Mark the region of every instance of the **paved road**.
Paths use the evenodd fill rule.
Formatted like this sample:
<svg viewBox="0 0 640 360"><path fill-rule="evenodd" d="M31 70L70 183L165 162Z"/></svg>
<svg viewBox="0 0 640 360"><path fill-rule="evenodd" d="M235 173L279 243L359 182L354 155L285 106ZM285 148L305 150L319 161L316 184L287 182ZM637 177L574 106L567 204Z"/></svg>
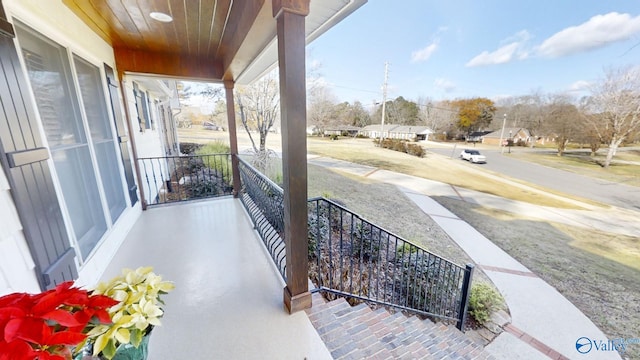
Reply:
<svg viewBox="0 0 640 360"><path fill-rule="evenodd" d="M485 150L479 149L487 158L487 164L469 164L469 166L476 166L545 187L550 189L620 207L633 210L640 210L640 188L589 177L517 159L506 154L501 154L499 150ZM457 146L455 150L451 148L430 147L426 145L427 151L447 156L453 156L457 158L464 147ZM528 151L521 149L515 149L512 151Z"/></svg>

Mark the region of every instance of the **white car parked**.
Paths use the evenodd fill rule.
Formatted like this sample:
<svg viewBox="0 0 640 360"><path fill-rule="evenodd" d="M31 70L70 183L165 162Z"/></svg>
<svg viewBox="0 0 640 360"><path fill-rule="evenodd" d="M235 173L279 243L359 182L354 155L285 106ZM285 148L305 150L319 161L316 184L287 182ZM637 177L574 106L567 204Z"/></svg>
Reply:
<svg viewBox="0 0 640 360"><path fill-rule="evenodd" d="M473 163L486 163L486 157L483 155L478 151L476 150L466 149L461 152L460 157L461 159L465 160L470 161Z"/></svg>

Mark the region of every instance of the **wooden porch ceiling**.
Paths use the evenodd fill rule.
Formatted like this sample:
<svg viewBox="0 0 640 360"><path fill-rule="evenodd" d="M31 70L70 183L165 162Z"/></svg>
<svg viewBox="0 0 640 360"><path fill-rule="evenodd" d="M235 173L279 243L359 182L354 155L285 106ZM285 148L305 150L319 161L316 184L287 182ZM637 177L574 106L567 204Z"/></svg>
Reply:
<svg viewBox="0 0 640 360"><path fill-rule="evenodd" d="M244 79L240 82L250 82L273 66L277 59L275 50L276 24L271 9L273 0L191 0L187 1L167 0L61 0L97 34L114 48L118 71L214 81ZM307 29L308 42L328 29L366 2L366 0L312 0ZM171 16L173 21L166 23L151 19L151 12L161 12Z"/></svg>

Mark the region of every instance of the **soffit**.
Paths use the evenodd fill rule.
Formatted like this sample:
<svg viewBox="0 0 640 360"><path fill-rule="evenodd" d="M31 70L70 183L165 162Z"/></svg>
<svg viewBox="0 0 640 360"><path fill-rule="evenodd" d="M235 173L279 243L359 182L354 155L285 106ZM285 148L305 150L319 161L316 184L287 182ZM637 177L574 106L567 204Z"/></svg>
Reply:
<svg viewBox="0 0 640 360"><path fill-rule="evenodd" d="M242 83L249 83L273 67L277 60L276 23L271 10L272 0L190 0L186 1L166 0L60 0L68 7L97 34L114 48L118 71L136 72L213 81L227 79ZM306 19L306 36L308 43L329 29L364 4L367 0L311 0L310 12ZM173 16L173 22L164 23L151 19L150 12L162 12Z"/></svg>

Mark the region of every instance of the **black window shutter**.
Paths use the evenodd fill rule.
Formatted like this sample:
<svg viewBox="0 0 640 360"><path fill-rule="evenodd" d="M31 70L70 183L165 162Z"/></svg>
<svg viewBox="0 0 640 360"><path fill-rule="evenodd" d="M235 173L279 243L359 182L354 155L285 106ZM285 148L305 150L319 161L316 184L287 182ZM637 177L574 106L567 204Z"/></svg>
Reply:
<svg viewBox="0 0 640 360"><path fill-rule="evenodd" d="M108 84L111 106L120 148L121 157L124 168L130 200L132 207L138 200L137 191L137 187L135 183L131 162L131 158L128 146L128 137L126 132L118 90L117 81L112 68L105 64L104 66Z"/></svg>
<svg viewBox="0 0 640 360"><path fill-rule="evenodd" d="M70 243L63 219L59 201L54 188L51 172L48 164L49 152L44 146L37 122L31 94L28 89L26 76L19 62L15 45L13 41L13 31L0 31L0 161L9 181L12 196L17 208L27 243L35 262L39 282L42 289L49 289L62 282L76 279L78 275L75 259L76 254ZM7 25L12 29L9 23L0 18L1 26L3 30Z"/></svg>

